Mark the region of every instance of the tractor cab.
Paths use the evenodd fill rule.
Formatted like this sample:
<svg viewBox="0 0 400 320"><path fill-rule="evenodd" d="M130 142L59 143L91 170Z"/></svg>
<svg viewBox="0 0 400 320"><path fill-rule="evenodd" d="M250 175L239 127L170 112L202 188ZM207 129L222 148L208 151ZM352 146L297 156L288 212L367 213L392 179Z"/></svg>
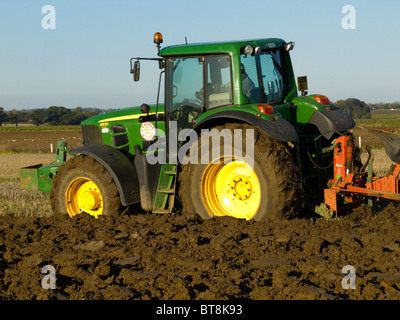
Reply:
<svg viewBox="0 0 400 320"><path fill-rule="evenodd" d="M250 117L252 121L267 120L283 120L279 109L294 123L297 116L293 110L288 110L286 103L298 95L289 55L289 51L293 49L294 43L275 38L243 41L175 45L163 48L159 45L163 42L161 33L155 33L154 40L157 46L159 58L131 58L131 71L134 81L139 81L140 75L140 60L147 60L158 61L161 71L159 83L161 84L161 77L165 75L165 102L162 112L157 108L156 113L164 112L163 116L141 117L140 121L145 121L163 118L166 123L173 121L177 122L178 133L184 129L192 129L198 127L199 122L203 124L214 114L222 112L229 118L244 120ZM287 134L281 132L281 136L274 134L274 130L268 130L278 140L297 140L296 131L288 127ZM157 98L157 106L160 103Z"/></svg>

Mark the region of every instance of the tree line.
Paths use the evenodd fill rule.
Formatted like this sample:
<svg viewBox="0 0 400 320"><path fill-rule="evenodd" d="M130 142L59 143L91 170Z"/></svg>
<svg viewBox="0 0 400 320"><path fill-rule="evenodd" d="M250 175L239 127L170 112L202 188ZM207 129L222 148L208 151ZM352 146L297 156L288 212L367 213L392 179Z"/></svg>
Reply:
<svg viewBox="0 0 400 320"><path fill-rule="evenodd" d="M396 110L400 110L400 102L384 103L367 103L358 99L354 98L350 98L343 100L339 100L334 103L334 105L344 110L349 114L355 119L371 119L371 110L389 110L393 109Z"/></svg>
<svg viewBox="0 0 400 320"><path fill-rule="evenodd" d="M76 107L75 109L71 109L61 106L52 106L48 108L41 108L29 110L13 110L5 111L4 108L0 107L0 126L4 123L16 124L17 128L19 124L26 123L31 123L37 126L44 124L55 125L79 125L84 120L105 111L98 108L88 108Z"/></svg>
<svg viewBox="0 0 400 320"><path fill-rule="evenodd" d="M391 103L369 103L370 108L374 110L380 109L385 110L397 109L400 110L400 102L393 102Z"/></svg>

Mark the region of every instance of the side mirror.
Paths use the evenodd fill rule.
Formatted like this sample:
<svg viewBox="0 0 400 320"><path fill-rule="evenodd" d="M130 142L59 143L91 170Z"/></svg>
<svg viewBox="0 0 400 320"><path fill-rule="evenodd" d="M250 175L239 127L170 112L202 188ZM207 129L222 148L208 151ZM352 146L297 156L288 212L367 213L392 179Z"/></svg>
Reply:
<svg viewBox="0 0 400 320"><path fill-rule="evenodd" d="M133 75L133 79L135 82L139 81L140 77L140 61L138 60L134 62L133 67L133 69L131 64L131 68L130 73L134 74Z"/></svg>
<svg viewBox="0 0 400 320"><path fill-rule="evenodd" d="M139 81L140 77L140 63L139 61L135 61L134 64L134 80L135 82Z"/></svg>

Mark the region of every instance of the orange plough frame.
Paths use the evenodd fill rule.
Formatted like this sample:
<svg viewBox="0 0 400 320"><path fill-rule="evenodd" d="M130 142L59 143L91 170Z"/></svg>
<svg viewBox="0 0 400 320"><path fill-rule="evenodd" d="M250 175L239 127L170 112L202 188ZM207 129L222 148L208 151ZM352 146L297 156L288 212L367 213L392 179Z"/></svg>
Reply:
<svg viewBox="0 0 400 320"><path fill-rule="evenodd" d="M344 207L348 207L348 205L355 204L363 200L370 198L382 198L396 201L400 201L399 186L400 163L396 164L391 174L385 177L372 177L372 167L369 163L368 174L366 172L356 173L349 173L352 169L351 164L353 163L354 151L354 144L352 136L342 136L336 139L334 153L334 179L331 179L328 183L329 188L324 190L324 203L335 216L341 208L338 203L338 198L340 195L345 204Z"/></svg>

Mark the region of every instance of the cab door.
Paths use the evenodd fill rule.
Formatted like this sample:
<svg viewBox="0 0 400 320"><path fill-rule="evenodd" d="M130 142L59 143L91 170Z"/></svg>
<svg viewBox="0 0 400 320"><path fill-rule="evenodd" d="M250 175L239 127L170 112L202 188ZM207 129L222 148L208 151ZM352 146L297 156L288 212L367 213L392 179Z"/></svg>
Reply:
<svg viewBox="0 0 400 320"><path fill-rule="evenodd" d="M176 153L185 140L179 136L180 132L185 129L192 129L195 125L200 115L210 109L221 107L233 104L231 69L231 60L229 55L224 54L222 55L192 56L186 57L172 57L167 59L166 99L166 128L168 148L168 154Z"/></svg>

